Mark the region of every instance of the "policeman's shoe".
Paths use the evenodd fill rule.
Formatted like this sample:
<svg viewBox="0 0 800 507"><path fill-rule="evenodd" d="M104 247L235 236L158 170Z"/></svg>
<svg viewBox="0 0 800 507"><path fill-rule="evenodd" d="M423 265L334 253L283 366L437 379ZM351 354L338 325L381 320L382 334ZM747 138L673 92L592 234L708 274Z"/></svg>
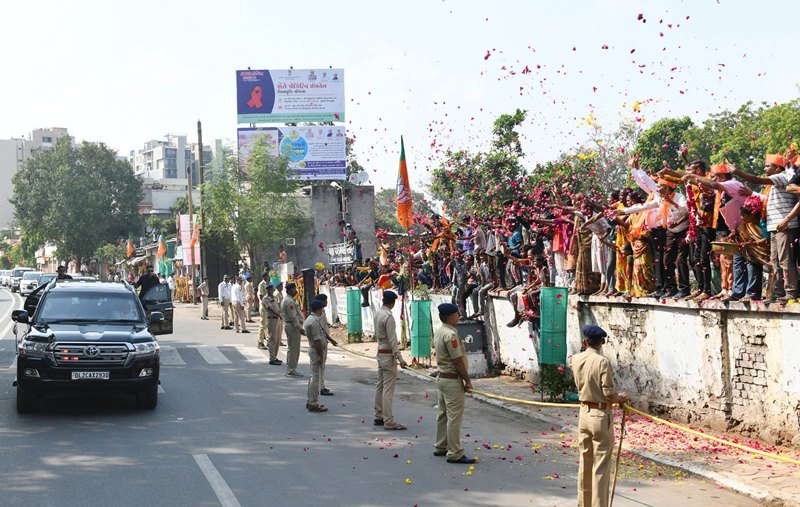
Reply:
<svg viewBox="0 0 800 507"><path fill-rule="evenodd" d="M290 377L296 377L298 378L303 377L303 374L296 371L292 371L294 372L287 372L285 375L285 376Z"/></svg>
<svg viewBox="0 0 800 507"><path fill-rule="evenodd" d="M433 455L437 457L439 457L446 456L447 452L446 450L442 451L434 451Z"/></svg>
<svg viewBox="0 0 800 507"><path fill-rule="evenodd" d="M449 459L445 460L449 463L458 464L472 464L476 463L476 459L474 458L468 458L464 455L458 459L454 460Z"/></svg>
<svg viewBox="0 0 800 507"><path fill-rule="evenodd" d="M269 361L270 366L271 365L282 365L283 363L283 362L277 359L273 359Z"/></svg>
<svg viewBox="0 0 800 507"><path fill-rule="evenodd" d="M382 419L374 419L374 423L372 423L376 426L383 426L384 424L384 420Z"/></svg>
<svg viewBox="0 0 800 507"><path fill-rule="evenodd" d="M249 335L250 331L246 329L244 329L240 332L244 333L248 333Z"/></svg>
<svg viewBox="0 0 800 507"><path fill-rule="evenodd" d="M260 343L257 346L257 348L263 350L267 349L267 348L264 344Z"/></svg>
<svg viewBox="0 0 800 507"><path fill-rule="evenodd" d="M325 388L320 391L321 396L322 395L329 396L333 396L334 394L333 392L326 388Z"/></svg>

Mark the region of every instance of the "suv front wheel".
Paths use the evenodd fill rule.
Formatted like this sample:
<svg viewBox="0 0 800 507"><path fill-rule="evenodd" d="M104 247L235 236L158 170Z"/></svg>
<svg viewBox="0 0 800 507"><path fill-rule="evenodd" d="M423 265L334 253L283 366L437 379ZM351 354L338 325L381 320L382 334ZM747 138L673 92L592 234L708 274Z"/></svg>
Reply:
<svg viewBox="0 0 800 507"><path fill-rule="evenodd" d="M38 409L38 399L31 394L27 392L19 385L17 385L16 392L16 408L18 413L22 414L34 412Z"/></svg>
<svg viewBox="0 0 800 507"><path fill-rule="evenodd" d="M155 386L136 393L136 404L138 408L143 409L155 409L157 405L158 395L158 385Z"/></svg>

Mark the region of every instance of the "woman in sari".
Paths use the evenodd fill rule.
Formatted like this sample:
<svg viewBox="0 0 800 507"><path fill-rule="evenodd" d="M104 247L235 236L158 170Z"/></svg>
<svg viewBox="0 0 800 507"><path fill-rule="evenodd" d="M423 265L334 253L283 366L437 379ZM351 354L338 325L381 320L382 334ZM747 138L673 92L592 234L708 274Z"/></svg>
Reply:
<svg viewBox="0 0 800 507"><path fill-rule="evenodd" d="M644 297L655 290L653 257L650 232L645 223L648 211L644 211L632 214L624 218L618 216L617 221L629 238L633 256L633 264L629 280L628 294L633 297ZM644 201L639 193L633 192L628 197L628 207L639 204Z"/></svg>
<svg viewBox="0 0 800 507"><path fill-rule="evenodd" d="M576 213L573 230L574 235L572 245L576 260L575 267L575 283L572 294L589 295L597 291L599 286L598 281L598 277L594 276L592 265L592 241L593 233L583 227L587 220L592 214L591 206L586 202L583 206L583 213Z"/></svg>
<svg viewBox="0 0 800 507"><path fill-rule="evenodd" d="M616 239L615 243L616 249L616 286L614 295L618 296L629 293L630 287L630 282L632 274L632 263L629 263L628 257L632 256L631 247L631 241L628 233L627 226L617 224ZM619 210L624 209L630 191L623 191L622 197L615 207Z"/></svg>

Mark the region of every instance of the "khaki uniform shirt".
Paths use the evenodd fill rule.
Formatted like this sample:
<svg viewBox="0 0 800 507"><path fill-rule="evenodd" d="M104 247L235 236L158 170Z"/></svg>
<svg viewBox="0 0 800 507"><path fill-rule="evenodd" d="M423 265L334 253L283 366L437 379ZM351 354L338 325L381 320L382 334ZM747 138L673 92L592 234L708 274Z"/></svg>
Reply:
<svg viewBox="0 0 800 507"><path fill-rule="evenodd" d="M571 367L578 391L580 401L585 402L609 403L608 397L615 393L615 388L612 369L609 360L595 349L590 347L585 351L573 356L570 362Z"/></svg>
<svg viewBox="0 0 800 507"><path fill-rule="evenodd" d="M434 334L435 348L437 365L440 372L458 374L455 364L455 360L466 355L466 349L455 328L447 324L443 324Z"/></svg>
<svg viewBox="0 0 800 507"><path fill-rule="evenodd" d="M204 281L198 286L198 288L201 296L208 296L209 294L209 290L208 283Z"/></svg>
<svg viewBox="0 0 800 507"><path fill-rule="evenodd" d="M320 341L324 347L327 342L326 337L320 321L320 317L313 313L310 313L303 325L309 345L311 345L316 341Z"/></svg>
<svg viewBox="0 0 800 507"><path fill-rule="evenodd" d="M265 281L263 280L258 284L257 293L259 300L263 299L267 294L267 285L270 285Z"/></svg>
<svg viewBox="0 0 800 507"><path fill-rule="evenodd" d="M281 314L281 310L275 298L267 295L260 299L261 301L259 309L259 313L262 319L272 318L271 319L279 318Z"/></svg>
<svg viewBox="0 0 800 507"><path fill-rule="evenodd" d="M285 324L290 324L299 330L303 328L303 315L296 301L292 297L286 296L281 303L281 313Z"/></svg>
<svg viewBox="0 0 800 507"><path fill-rule="evenodd" d="M393 355L398 361L402 361L402 356L398 344L396 333L396 323L393 315L388 307L382 306L375 315L374 320L374 324L375 338L378 343L378 349L384 349L391 350Z"/></svg>
<svg viewBox="0 0 800 507"><path fill-rule="evenodd" d="M244 290L246 298L246 302L252 301L252 300L254 293L253 285L250 281L246 281L244 286Z"/></svg>

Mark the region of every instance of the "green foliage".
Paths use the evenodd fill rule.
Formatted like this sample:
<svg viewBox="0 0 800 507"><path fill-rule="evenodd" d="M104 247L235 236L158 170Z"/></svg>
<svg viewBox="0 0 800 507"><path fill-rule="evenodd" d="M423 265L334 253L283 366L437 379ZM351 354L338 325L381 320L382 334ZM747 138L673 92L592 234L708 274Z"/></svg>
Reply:
<svg viewBox="0 0 800 507"><path fill-rule="evenodd" d="M302 237L308 230L311 222L302 209L299 192L302 182L292 179L286 159L272 157L264 141L257 141L252 147L245 169L240 163L237 156L229 149L224 156L222 169L204 187L206 227L202 234L212 236L228 245L227 252L235 256L238 252L247 251L251 258L261 258L258 254L269 248L276 248L284 243L286 237Z"/></svg>
<svg viewBox="0 0 800 507"><path fill-rule="evenodd" d="M102 244L127 237L131 233L137 234L141 231L142 219L138 212L138 206L143 197L142 181L135 176L128 162L117 160L116 153L102 144L84 143L78 147L73 147L68 138L61 138L52 149L41 152L26 162L21 170L13 177L14 193L10 200L15 207L15 217L26 238L36 239L36 245L46 241L54 243L65 258L75 257L78 261L91 257Z"/></svg>
<svg viewBox="0 0 800 507"><path fill-rule="evenodd" d="M540 377L542 397L547 396L549 402L554 402L563 397L565 392L575 390L575 384L571 377L568 369L561 365L541 364Z"/></svg>
<svg viewBox="0 0 800 507"><path fill-rule="evenodd" d="M466 151L447 151L447 160L439 167L433 170L432 177L428 190L434 198L443 202L451 212L468 212L472 210L479 210L483 213L501 210L503 201L517 197L517 187L526 173L519 160L524 156L516 129L525 119L526 111L517 109L513 115L502 115L494 122L492 148L488 153L472 154Z"/></svg>
<svg viewBox="0 0 800 507"><path fill-rule="evenodd" d="M107 243L98 248L94 253L94 257L97 261L109 264L113 264L120 260L126 258L125 251L125 247L123 242L117 243Z"/></svg>
<svg viewBox="0 0 800 507"><path fill-rule="evenodd" d="M162 234L166 237L176 235L177 231L177 222L175 217L171 217L161 218L156 215L149 215L146 220L146 224L150 232L158 235Z"/></svg>
<svg viewBox="0 0 800 507"><path fill-rule="evenodd" d="M687 144L687 132L695 126L689 117L682 118L667 118L656 121L653 125L642 133L635 150L640 157L640 166L646 170L656 172L665 167L675 170L684 168L684 164L680 154L682 145Z"/></svg>

